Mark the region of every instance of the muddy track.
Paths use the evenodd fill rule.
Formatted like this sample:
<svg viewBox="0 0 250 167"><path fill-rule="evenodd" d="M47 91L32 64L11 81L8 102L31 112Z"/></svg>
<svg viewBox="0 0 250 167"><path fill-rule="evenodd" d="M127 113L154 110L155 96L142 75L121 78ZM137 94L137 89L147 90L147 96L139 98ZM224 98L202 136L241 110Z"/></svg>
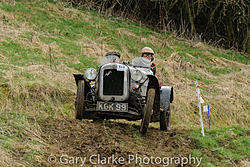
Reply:
<svg viewBox="0 0 250 167"><path fill-rule="evenodd" d="M43 137L49 145L44 148L45 155L45 160L41 162L40 166L81 166L81 162L71 161L73 163L66 162L68 160L72 157L86 157L87 159L84 166L92 166L89 158L93 155L100 155L101 159L111 157L121 157L125 158L123 166L139 166L138 162L134 161L128 164L129 156L140 157L171 157L180 156L188 157L196 146L187 137L186 131L182 130L177 130L175 129L168 132L153 128L149 128L146 136L142 136L139 132L139 126L132 124L123 123L111 121L95 122L84 120L81 121L73 119L52 119L48 119L39 121ZM102 165L99 163L93 166L119 166L115 164L117 162L106 162ZM48 162L48 157L54 154L57 158L55 162ZM65 155L65 165L58 160L63 155ZM92 162L98 162L98 156L92 156ZM169 166L179 166L177 165L169 164ZM163 166L162 164L158 165L152 165L154 166Z"/></svg>

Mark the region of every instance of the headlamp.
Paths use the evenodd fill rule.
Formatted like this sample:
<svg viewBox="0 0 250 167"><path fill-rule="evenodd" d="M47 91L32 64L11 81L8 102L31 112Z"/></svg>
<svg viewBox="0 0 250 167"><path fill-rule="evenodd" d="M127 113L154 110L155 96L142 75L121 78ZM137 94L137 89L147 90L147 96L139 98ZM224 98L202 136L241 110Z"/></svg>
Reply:
<svg viewBox="0 0 250 167"><path fill-rule="evenodd" d="M85 72L85 77L89 80L94 80L96 78L97 74L97 73L96 69L92 68L88 68Z"/></svg>
<svg viewBox="0 0 250 167"><path fill-rule="evenodd" d="M131 74L131 78L135 81L140 81L143 77L142 73L138 70L133 70Z"/></svg>

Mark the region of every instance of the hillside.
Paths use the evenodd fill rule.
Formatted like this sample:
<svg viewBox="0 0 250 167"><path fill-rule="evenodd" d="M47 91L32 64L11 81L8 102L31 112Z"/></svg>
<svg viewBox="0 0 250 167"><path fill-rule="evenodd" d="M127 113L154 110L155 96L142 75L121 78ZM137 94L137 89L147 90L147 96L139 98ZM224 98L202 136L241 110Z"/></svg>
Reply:
<svg viewBox="0 0 250 167"><path fill-rule="evenodd" d="M58 158L63 154L73 157L89 157L94 154L100 154L107 157L113 155L124 157L131 155L137 155L141 157L178 157L191 155L202 159L201 166L249 166L250 131L249 127L250 101L250 76L249 56L232 50L225 50L211 46L195 38L191 41L176 36L175 32L169 32L162 34L125 19L101 15L93 11L78 9L64 3L44 0L36 1L12 1L2 0L0 4L0 162L1 166L65 166L59 162L53 163L48 162L48 158L53 154ZM140 122L130 122L122 120L109 120L101 123L88 120L79 121L74 119L74 104L76 88L72 73L83 73L86 68L98 66L99 59L108 51L115 50L120 52L124 61L128 61L135 57L139 56L140 49L145 46L151 46L156 53L157 75L165 85L172 85L175 91L173 104L171 108L172 116L172 129L168 132L160 131L157 123L150 124L149 133L145 136L140 135L138 130ZM205 130L206 137L201 136L199 126L199 118L195 88L195 79L202 85L201 92L206 103L210 104L211 112L211 129L208 129L208 117L204 114ZM130 164L126 163L125 166L139 166L134 161ZM79 166L80 164L68 164L67 166ZM185 166L195 166L198 164L188 164ZM173 161L169 166L176 166ZM162 166L163 164L156 164L153 166ZM86 166L91 166L88 162ZM115 164L107 164L111 166Z"/></svg>

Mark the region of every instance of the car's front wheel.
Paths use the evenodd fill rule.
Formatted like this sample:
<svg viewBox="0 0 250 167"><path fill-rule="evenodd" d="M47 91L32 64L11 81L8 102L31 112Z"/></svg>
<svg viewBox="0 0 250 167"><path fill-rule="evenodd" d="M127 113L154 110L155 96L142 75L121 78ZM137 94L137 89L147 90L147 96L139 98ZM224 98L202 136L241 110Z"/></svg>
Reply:
<svg viewBox="0 0 250 167"><path fill-rule="evenodd" d="M77 93L76 99L75 110L75 118L77 119L81 119L79 120L83 119L83 118L85 111L85 98L84 94L85 84L84 80L78 80Z"/></svg>
<svg viewBox="0 0 250 167"><path fill-rule="evenodd" d="M147 131L150 121L152 113L154 103L155 95L155 89L151 88L148 91L147 97L147 101L145 106L144 107L144 113L143 118L141 123L140 132L141 134L145 134Z"/></svg>

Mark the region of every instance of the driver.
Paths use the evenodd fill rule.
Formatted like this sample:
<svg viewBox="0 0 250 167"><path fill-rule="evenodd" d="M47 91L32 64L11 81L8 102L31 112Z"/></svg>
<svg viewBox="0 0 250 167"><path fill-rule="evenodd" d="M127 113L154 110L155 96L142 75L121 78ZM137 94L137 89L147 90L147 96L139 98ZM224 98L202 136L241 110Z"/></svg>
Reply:
<svg viewBox="0 0 250 167"><path fill-rule="evenodd" d="M144 47L143 49L142 47L141 53L142 55L141 56L146 58L152 62L151 64L151 71L152 69L154 76L156 72L156 66L152 61L154 60L154 51L149 47Z"/></svg>
<svg viewBox="0 0 250 167"><path fill-rule="evenodd" d="M111 62L114 63L119 63L120 61L120 53L115 51L110 51L112 52L108 52L105 56L109 61L111 64Z"/></svg>

